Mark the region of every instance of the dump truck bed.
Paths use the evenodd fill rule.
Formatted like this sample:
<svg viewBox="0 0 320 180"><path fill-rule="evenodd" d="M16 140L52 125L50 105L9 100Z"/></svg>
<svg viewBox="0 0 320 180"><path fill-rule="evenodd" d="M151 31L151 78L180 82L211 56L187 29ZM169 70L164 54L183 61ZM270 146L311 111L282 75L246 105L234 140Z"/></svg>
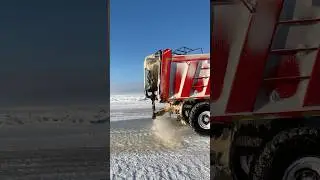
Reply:
<svg viewBox="0 0 320 180"><path fill-rule="evenodd" d="M163 51L161 62L160 85L160 98L163 102L167 102L179 100L191 99L209 99L210 95L210 84L209 86L210 78L210 55L208 54L177 55L173 55L171 49L167 49Z"/></svg>
<svg viewBox="0 0 320 180"><path fill-rule="evenodd" d="M296 117L310 115L318 115L320 110L320 5L319 0L247 0L239 1L213 0L211 3L212 7L211 65L212 84L211 101L211 117L216 121L222 121L237 118L254 118L258 117L267 118Z"/></svg>

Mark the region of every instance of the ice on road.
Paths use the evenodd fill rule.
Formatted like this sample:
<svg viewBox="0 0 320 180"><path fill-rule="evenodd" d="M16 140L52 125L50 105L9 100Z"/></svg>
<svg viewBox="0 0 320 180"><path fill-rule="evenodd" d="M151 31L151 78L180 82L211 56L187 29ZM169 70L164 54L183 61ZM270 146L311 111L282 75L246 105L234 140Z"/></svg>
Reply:
<svg viewBox="0 0 320 180"><path fill-rule="evenodd" d="M166 117L152 121L151 119L150 102L139 96L120 96L115 96L111 100L110 154L111 180L125 179L140 180L148 179L195 180L210 180L210 167L209 138L196 135L189 127L183 126L172 118Z"/></svg>

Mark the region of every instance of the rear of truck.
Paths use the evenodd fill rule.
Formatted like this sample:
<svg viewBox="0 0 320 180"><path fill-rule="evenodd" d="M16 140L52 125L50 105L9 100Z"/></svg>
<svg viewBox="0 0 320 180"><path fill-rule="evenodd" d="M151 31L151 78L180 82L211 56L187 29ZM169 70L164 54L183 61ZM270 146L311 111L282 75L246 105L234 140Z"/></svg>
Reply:
<svg viewBox="0 0 320 180"><path fill-rule="evenodd" d="M320 0L211 0L212 15L211 24L211 50L212 88L210 104L211 112L211 126L222 127L229 136L230 144L228 151L228 165L235 179L257 179L261 180L274 179L320 179L320 54Z"/></svg>
<svg viewBox="0 0 320 180"><path fill-rule="evenodd" d="M198 133L201 135L209 135L210 131L210 109L209 105L210 93L210 61L209 54L178 54L170 49L165 49L157 52L146 57L144 63L144 78L145 76L144 85L146 97L151 99L154 113L153 118L162 115L167 112L173 113L177 114L179 119L188 124ZM155 101L166 104L165 108L157 112L155 108Z"/></svg>

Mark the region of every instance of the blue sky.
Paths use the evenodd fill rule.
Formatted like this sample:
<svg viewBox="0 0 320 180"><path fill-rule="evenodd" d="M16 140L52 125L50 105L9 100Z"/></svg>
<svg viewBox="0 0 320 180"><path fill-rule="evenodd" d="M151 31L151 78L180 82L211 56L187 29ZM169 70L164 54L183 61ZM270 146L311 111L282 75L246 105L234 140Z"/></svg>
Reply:
<svg viewBox="0 0 320 180"><path fill-rule="evenodd" d="M105 80L107 57L106 49L107 23L105 0L56 0L52 1L34 0L25 1L17 0L11 0L9 1L3 1L0 7L0 19L1 23L0 34L0 57L1 61L0 72L0 82L1 86L0 91L0 106L36 105L53 104L100 102L104 103L108 101L109 91L109 87Z"/></svg>
<svg viewBox="0 0 320 180"><path fill-rule="evenodd" d="M111 91L122 91L125 89L134 91L142 88L143 80L143 61L145 56L150 54L159 49L170 48L178 48L182 46L186 46L192 48L203 48L205 52L209 52L209 39L210 35L209 31L210 27L209 23L210 17L209 0L163 0L159 1L151 0L138 0L134 1L128 0L110 0L111 17L110 18L110 57L111 61L110 68Z"/></svg>

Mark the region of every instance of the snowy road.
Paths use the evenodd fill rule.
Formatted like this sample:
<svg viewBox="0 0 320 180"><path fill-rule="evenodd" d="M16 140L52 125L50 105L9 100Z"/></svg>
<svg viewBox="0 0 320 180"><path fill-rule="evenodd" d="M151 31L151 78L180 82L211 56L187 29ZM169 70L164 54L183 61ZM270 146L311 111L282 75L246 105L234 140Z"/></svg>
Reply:
<svg viewBox="0 0 320 180"><path fill-rule="evenodd" d="M154 179L187 180L210 180L210 168L209 139L205 137L201 137L197 135L188 127L175 122L174 119L166 118L159 119L154 122L150 119L150 102L143 101L142 99L136 98L137 101L131 101L135 105L127 106L122 112L121 116L117 116L117 113L113 114L112 112L116 112L124 107L120 102L111 104L111 116L110 145L111 155L110 159L111 169L111 180L123 179L134 180ZM137 114L140 118L133 119L135 116L130 115Z"/></svg>

